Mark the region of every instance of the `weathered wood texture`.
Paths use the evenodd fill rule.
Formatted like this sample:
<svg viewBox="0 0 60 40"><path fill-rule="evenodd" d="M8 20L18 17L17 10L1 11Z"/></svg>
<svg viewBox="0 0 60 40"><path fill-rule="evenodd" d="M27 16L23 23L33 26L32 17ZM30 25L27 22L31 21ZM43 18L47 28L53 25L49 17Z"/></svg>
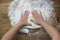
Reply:
<svg viewBox="0 0 60 40"><path fill-rule="evenodd" d="M58 23L60 23L60 0L54 0L54 3L56 15Z"/></svg>
<svg viewBox="0 0 60 40"><path fill-rule="evenodd" d="M0 0L0 40L2 37L11 27L7 14L8 12L7 13L8 8L8 4L9 5L11 0ZM38 35L34 36L36 35L32 36L33 34L29 36L30 35L24 34L20 35L19 33L18 35L15 35L17 36L13 39L20 40L18 39L22 40L35 40L35 37L36 39L37 40L38 40L38 37L36 37ZM56 19L57 17L58 24L60 24L60 0L52 0L54 1L54 5L56 14ZM47 39L46 40L50 39L48 35L46 34L45 33L45 31L41 31L39 35L40 35L41 38L39 39L43 40ZM60 31L60 27L58 27L59 32ZM48 37L45 37L46 35ZM45 35L44 37L44 33ZM31 39L31 38L32 38L33 39Z"/></svg>

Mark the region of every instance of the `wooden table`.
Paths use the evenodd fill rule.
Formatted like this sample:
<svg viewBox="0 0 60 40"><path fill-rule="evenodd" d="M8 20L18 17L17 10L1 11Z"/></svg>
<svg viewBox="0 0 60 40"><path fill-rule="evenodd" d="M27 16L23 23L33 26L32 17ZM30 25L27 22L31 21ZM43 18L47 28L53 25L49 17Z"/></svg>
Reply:
<svg viewBox="0 0 60 40"><path fill-rule="evenodd" d="M10 5L10 0L4 0L6 1L2 0L0 2L0 40L1 38L11 27L11 25L8 18L7 14L8 12L7 11L9 3ZM54 1L54 5L56 10L55 9L56 13L56 17L59 25L60 23L60 0L52 0ZM59 29L60 31L60 28L58 28ZM19 35L17 36L19 37ZM25 38L25 37L24 36L24 38ZM18 38L18 39L19 39L20 38Z"/></svg>

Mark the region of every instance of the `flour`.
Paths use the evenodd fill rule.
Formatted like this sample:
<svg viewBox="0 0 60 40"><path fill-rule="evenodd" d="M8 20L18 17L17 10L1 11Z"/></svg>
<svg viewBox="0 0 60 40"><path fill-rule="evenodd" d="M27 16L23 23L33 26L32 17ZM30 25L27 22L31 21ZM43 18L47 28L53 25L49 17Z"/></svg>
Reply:
<svg viewBox="0 0 60 40"><path fill-rule="evenodd" d="M40 13L41 12L43 18L46 22L50 23L51 21L51 17L53 14L53 10L54 10L53 6L53 2L49 0L14 0L10 5L8 11L8 15L11 22L12 26L16 25L19 21L21 17L22 12L23 14L27 9L30 13L28 19L28 23L32 25L33 26L26 26L21 29L20 30L20 31L25 33L29 33L29 29L36 29L41 27L41 26L34 23L29 20L33 19L34 20L32 13L33 10L36 10Z"/></svg>

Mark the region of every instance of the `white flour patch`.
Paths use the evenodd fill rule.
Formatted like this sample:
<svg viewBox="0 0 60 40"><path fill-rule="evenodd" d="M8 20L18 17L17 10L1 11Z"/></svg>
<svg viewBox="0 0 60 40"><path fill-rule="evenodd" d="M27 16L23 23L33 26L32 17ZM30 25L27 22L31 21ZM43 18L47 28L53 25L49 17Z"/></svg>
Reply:
<svg viewBox="0 0 60 40"><path fill-rule="evenodd" d="M28 23L29 23L33 26L27 26L20 30L20 31L25 33L29 33L29 29L28 28L32 29L36 29L42 27L38 25L33 23L34 22L29 21L32 19L34 19L32 15L32 11L35 10L37 10L40 14L40 11L42 15L44 20L49 23L50 23L51 19L52 14L53 16L53 11L54 9L52 3L53 5L53 2L49 0L14 0L9 7L8 11L8 15L11 22L12 26L16 25L19 21L21 17L21 14L25 12L27 9L30 13L28 19Z"/></svg>

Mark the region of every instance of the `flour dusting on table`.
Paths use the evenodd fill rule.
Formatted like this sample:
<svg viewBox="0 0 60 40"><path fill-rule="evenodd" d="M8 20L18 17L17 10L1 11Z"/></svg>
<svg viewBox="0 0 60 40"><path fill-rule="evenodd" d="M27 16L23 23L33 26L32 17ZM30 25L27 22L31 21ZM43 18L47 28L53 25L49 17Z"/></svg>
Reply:
<svg viewBox="0 0 60 40"><path fill-rule="evenodd" d="M29 28L32 29L36 29L41 27L41 26L34 23L29 20L34 19L32 13L33 10L36 10L40 13L41 12L43 18L46 22L50 23L51 21L51 17L53 14L53 10L54 10L53 6L53 2L50 0L16 0L12 1L12 2L9 7L8 10L8 15L11 22L12 26L16 25L19 21L21 17L21 14L25 12L27 9L30 13L28 19L28 23L29 23L33 26L26 26L19 31L26 33L29 33Z"/></svg>

